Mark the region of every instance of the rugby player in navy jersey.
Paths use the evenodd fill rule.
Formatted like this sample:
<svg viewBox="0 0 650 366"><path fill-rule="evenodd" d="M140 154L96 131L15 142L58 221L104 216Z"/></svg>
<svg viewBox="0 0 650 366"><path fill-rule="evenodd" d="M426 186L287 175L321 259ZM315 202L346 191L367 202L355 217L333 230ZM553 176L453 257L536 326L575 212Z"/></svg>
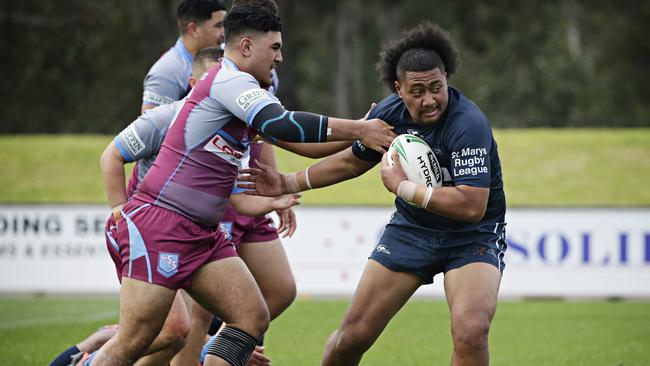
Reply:
<svg viewBox="0 0 650 366"><path fill-rule="evenodd" d="M418 135L428 143L439 161L443 176L443 186L436 188L418 185L407 180L395 154L395 166L388 166L385 156L360 142L300 172L282 175L261 164L261 169L248 169L240 179L250 182L240 184L249 194L274 195L322 187L356 177L382 161L382 180L386 188L397 195L395 212L370 256L349 308L340 326L329 338L325 348L322 365L356 365L393 317L420 286L432 283L434 275L444 272L444 288L451 315L451 332L454 346L451 365L485 365L489 364L488 337L491 322L496 310L498 289L504 266L503 257L505 249L505 202L499 157L489 121L475 104L456 89L448 85L448 79L456 70L459 63L458 54L447 32L435 24L425 23L406 31L383 47L378 67L382 80L395 92L379 103L370 113L369 118L380 118L393 126L398 134L409 133Z"/></svg>

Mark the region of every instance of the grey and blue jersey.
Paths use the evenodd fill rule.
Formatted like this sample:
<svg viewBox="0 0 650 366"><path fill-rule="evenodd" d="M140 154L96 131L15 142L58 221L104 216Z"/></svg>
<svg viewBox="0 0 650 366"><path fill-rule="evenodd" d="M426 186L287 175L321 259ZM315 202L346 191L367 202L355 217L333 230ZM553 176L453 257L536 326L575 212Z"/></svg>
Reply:
<svg viewBox="0 0 650 366"><path fill-rule="evenodd" d="M506 204L499 156L489 121L477 106L456 89L448 87L449 100L447 110L440 121L431 125L424 125L413 122L403 100L395 94L390 95L377 104L369 114L369 118L379 118L394 126L397 134L411 133L419 136L429 144L440 164L443 174L443 185L450 186L464 185L490 189L486 213L479 223L469 223L447 218L432 212L412 206L398 197L395 202L397 210L393 219L397 224L422 230L466 233L471 231L499 233L504 225ZM357 158L367 161L380 162L381 154L364 146L361 142L357 141L353 146L353 152Z"/></svg>
<svg viewBox="0 0 650 366"><path fill-rule="evenodd" d="M129 125L114 138L114 142L124 161L128 163L133 162L137 162L127 190L127 195L130 196L137 187L138 183L142 180L154 161L157 155L169 127L179 109L183 105L183 100L164 105L148 110Z"/></svg>
<svg viewBox="0 0 650 366"><path fill-rule="evenodd" d="M181 99L188 93L189 87L189 79L192 69L191 65L193 57L179 38L174 46L167 51L151 68L144 79L143 104L158 106L164 104L168 104Z"/></svg>

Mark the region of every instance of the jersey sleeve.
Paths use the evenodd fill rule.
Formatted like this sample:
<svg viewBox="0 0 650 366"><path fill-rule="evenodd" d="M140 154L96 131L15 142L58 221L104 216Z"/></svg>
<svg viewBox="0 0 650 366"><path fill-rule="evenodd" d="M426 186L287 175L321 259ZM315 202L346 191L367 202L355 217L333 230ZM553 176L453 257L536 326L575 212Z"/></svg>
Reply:
<svg viewBox="0 0 650 366"><path fill-rule="evenodd" d="M133 122L115 137L114 142L125 162L131 162L150 157L157 154L175 114L177 103L173 103L175 104L162 106L147 111L141 116Z"/></svg>
<svg viewBox="0 0 650 366"><path fill-rule="evenodd" d="M158 105L170 104L171 103L182 98L186 90L181 84L169 78L157 73L151 73L146 76L144 81L143 104Z"/></svg>
<svg viewBox="0 0 650 366"><path fill-rule="evenodd" d="M382 158L382 154L364 145L360 140L356 140L352 145L352 152L358 159L366 161L375 162L380 162ZM367 119L379 118L378 107L374 107L370 112Z"/></svg>
<svg viewBox="0 0 650 366"><path fill-rule="evenodd" d="M492 141L492 132L489 123L485 117L476 113L469 113L456 120L448 136L448 148L451 155L450 160L450 167L452 179L455 186L464 185L486 188L490 188L490 173L491 161L490 161Z"/></svg>
<svg viewBox="0 0 650 366"><path fill-rule="evenodd" d="M224 80L215 80L211 88L210 95L213 99L217 100L221 105L239 119L246 122L250 127L254 118L258 112L268 105L275 103L280 104L279 100L271 93L267 90L261 88L259 84L252 76L241 72L236 74L232 74Z"/></svg>

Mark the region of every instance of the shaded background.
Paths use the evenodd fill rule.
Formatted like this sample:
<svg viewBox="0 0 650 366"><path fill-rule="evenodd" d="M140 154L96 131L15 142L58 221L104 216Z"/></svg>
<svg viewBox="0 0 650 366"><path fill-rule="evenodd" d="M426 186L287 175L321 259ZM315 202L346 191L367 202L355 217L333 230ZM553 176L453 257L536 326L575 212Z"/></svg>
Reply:
<svg viewBox="0 0 650 366"><path fill-rule="evenodd" d="M553 1L504 1L488 4L465 0L450 2L417 1L323 0L297 1L279 0L283 22L284 61L279 70L281 81L279 96L287 108L351 117L362 116L371 102L379 100L389 92L378 80L374 67L382 40L423 20L437 22L450 31L459 48L463 65L450 81L477 103L497 128L515 127L650 126L650 84L647 80L647 68L650 63L650 2L557 0ZM74 0L2 1L0 8L0 101L0 133L116 133L138 116L141 103L142 81L148 69L177 39L175 20L176 0L100 1Z"/></svg>

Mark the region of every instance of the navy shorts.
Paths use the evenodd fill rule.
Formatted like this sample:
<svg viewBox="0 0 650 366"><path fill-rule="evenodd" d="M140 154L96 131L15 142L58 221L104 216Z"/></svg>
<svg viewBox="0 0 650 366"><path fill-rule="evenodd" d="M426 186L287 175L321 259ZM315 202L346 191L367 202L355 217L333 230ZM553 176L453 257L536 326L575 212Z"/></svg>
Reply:
<svg viewBox="0 0 650 366"><path fill-rule="evenodd" d="M494 232L437 232L399 225L395 225L392 219L385 229L372 253L369 258L376 261L392 271L412 273L421 278L424 284L433 283L433 277L437 274L461 267L467 264L480 262L491 264L502 272L506 268L503 259L507 246L505 239L505 229L503 224L496 225Z"/></svg>

